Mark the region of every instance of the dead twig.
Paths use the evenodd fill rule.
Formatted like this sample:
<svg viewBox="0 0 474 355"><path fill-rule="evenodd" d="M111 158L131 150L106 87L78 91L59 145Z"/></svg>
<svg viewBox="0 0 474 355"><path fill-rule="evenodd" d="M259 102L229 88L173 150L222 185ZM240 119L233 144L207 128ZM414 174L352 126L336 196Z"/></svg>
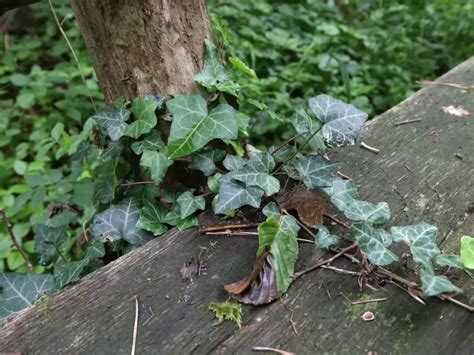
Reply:
<svg viewBox="0 0 474 355"><path fill-rule="evenodd" d="M364 142L362 142L361 141L360 146L363 148L367 150L376 154L377 154L381 151L380 150L371 146L370 146Z"/></svg>
<svg viewBox="0 0 474 355"><path fill-rule="evenodd" d="M335 217L329 214L325 213L324 212L323 216L326 217L337 224L347 229L349 229L351 228L350 225L347 224L341 221Z"/></svg>
<svg viewBox="0 0 474 355"><path fill-rule="evenodd" d="M203 234L210 232L214 232L227 230L236 229L242 229L257 228L259 224L257 223L249 223L245 224L233 224L229 225L213 226L208 227L200 228L200 233Z"/></svg>
<svg viewBox="0 0 474 355"><path fill-rule="evenodd" d="M321 265L320 267L322 268L331 270L339 273L351 275L358 276L362 275L361 274L360 272L357 272L349 270L343 269L328 265Z"/></svg>
<svg viewBox="0 0 474 355"><path fill-rule="evenodd" d="M420 80L415 82L423 85L436 86L449 87L464 90L474 90L474 85L470 86L460 85L462 84L450 83L439 82L427 80Z"/></svg>
<svg viewBox="0 0 474 355"><path fill-rule="evenodd" d="M139 308L138 297L136 296L134 297L135 301L135 318L133 331L132 344L131 355L135 355L136 349L136 343L138 328Z"/></svg>
<svg viewBox="0 0 474 355"><path fill-rule="evenodd" d="M407 120L394 123L395 126L399 126L401 125L413 123L423 121L420 119L413 119L411 120Z"/></svg>
<svg viewBox="0 0 474 355"><path fill-rule="evenodd" d="M387 300L387 298L377 298L373 299L363 300L357 301L353 301L350 303L354 305L363 304L374 303L379 302L383 302Z"/></svg>
<svg viewBox="0 0 474 355"><path fill-rule="evenodd" d="M141 185L156 184L152 181L140 181L136 182L132 182L120 184L120 187L129 187Z"/></svg>
<svg viewBox="0 0 474 355"><path fill-rule="evenodd" d="M339 171L337 171L336 174L344 179L351 181L352 181L352 178L347 175L344 174Z"/></svg>
<svg viewBox="0 0 474 355"><path fill-rule="evenodd" d="M208 235L221 236L258 236L258 232L235 231L228 229L228 230L213 232L205 232L204 234Z"/></svg>
<svg viewBox="0 0 474 355"><path fill-rule="evenodd" d="M268 347L253 347L252 350L257 351L265 351L277 353L283 355L295 355L295 353L289 352L284 350Z"/></svg>
<svg viewBox="0 0 474 355"><path fill-rule="evenodd" d="M26 264L31 273L35 273L35 271L33 265L27 255L24 251L21 246L18 242L13 231L13 226L10 221L7 217L5 211L2 209L0 209L0 219L2 220L6 227L10 237L11 241L25 261Z"/></svg>

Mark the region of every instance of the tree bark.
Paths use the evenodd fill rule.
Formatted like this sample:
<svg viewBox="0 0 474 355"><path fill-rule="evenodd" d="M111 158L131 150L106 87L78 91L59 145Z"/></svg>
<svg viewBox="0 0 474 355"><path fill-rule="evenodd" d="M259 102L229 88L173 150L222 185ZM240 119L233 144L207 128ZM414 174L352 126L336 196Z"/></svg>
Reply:
<svg viewBox="0 0 474 355"><path fill-rule="evenodd" d="M164 95L189 92L195 89L194 76L200 69L203 63L204 45L204 38L211 39L211 27L204 0L142 0L138 1L128 0L71 0L72 6L106 99L109 104L119 97L133 98L147 93Z"/></svg>

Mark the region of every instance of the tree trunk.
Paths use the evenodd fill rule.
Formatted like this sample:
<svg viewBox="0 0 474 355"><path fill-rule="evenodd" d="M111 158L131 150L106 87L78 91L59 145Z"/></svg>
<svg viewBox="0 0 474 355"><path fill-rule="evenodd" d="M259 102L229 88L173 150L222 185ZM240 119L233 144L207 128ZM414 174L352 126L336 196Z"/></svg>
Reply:
<svg viewBox="0 0 474 355"><path fill-rule="evenodd" d="M189 92L195 90L194 76L200 69L203 63L204 39L211 38L211 27L204 0L142 0L138 1L126 0L71 0L72 6L106 99L109 104L119 97L133 98L147 93L154 94L172 94Z"/></svg>

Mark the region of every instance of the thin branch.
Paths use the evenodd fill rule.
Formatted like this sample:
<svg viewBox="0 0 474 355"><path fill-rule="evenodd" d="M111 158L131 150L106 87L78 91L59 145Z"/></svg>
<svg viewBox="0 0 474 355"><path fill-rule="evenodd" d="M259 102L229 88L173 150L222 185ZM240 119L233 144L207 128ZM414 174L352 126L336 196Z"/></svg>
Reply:
<svg viewBox="0 0 474 355"><path fill-rule="evenodd" d="M413 123L423 121L420 119L413 119L411 120L407 120L394 123L395 126L399 126L401 125Z"/></svg>
<svg viewBox="0 0 474 355"><path fill-rule="evenodd" d="M370 146L364 142L362 142L361 141L360 146L363 148L367 150L376 154L377 154L381 151L380 150L371 146Z"/></svg>
<svg viewBox="0 0 474 355"><path fill-rule="evenodd" d="M358 276L362 273L349 270L343 269L328 265L321 265L320 267L322 268L331 270L339 273L351 275Z"/></svg>
<svg viewBox="0 0 474 355"><path fill-rule="evenodd" d="M339 225L347 229L350 229L351 227L351 226L341 221L335 217L329 214L325 213L324 212L323 216L326 217L334 222Z"/></svg>
<svg viewBox="0 0 474 355"><path fill-rule="evenodd" d="M427 80L420 80L415 82L423 85L436 86L449 87L464 90L474 90L474 85L472 86L466 86L454 83L448 83L438 82Z"/></svg>
<svg viewBox="0 0 474 355"><path fill-rule="evenodd" d="M11 241L14 245L25 261L26 264L31 273L35 273L35 271L33 265L27 255L24 251L21 246L18 242L14 234L13 230L13 226L7 217L5 211L2 209L0 209L0 219L2 219L8 231Z"/></svg>
<svg viewBox="0 0 474 355"><path fill-rule="evenodd" d="M291 142L305 134L306 133L300 133L286 140L275 149L271 154L272 155L273 155L281 149L287 145Z"/></svg>
<svg viewBox="0 0 474 355"><path fill-rule="evenodd" d="M268 347L253 347L252 350L257 351L264 351L277 353L283 355L295 355L295 353L289 352L284 350Z"/></svg>
<svg viewBox="0 0 474 355"><path fill-rule="evenodd" d="M209 232L224 231L228 229L243 229L254 228L258 227L259 223L248 223L246 224L234 224L217 226L213 226L201 228L199 230L201 234L207 233Z"/></svg>
<svg viewBox="0 0 474 355"><path fill-rule="evenodd" d="M135 318L133 332L132 344L131 355L135 355L136 351L136 343L138 328L139 308L138 297L136 296L134 297L135 301Z"/></svg>
<svg viewBox="0 0 474 355"><path fill-rule="evenodd" d="M120 184L120 187L130 187L134 186L143 185L156 184L152 181L139 181L137 182L132 182Z"/></svg>
<svg viewBox="0 0 474 355"><path fill-rule="evenodd" d="M356 301L351 301L351 304L355 305L362 304L375 303L379 302L383 302L387 300L387 298L374 298L376 299L371 299Z"/></svg>
<svg viewBox="0 0 474 355"><path fill-rule="evenodd" d="M213 232L205 232L204 234L208 235L212 235L219 236L219 235L226 236L258 236L258 232L254 232L238 231L233 231L229 229L228 230Z"/></svg>

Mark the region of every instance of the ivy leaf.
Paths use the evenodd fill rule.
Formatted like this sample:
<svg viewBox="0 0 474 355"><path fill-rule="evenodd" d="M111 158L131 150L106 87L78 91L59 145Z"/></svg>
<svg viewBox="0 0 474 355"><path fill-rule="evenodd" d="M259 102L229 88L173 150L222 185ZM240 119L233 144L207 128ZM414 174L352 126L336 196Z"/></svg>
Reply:
<svg viewBox="0 0 474 355"><path fill-rule="evenodd" d="M193 155L191 164L189 164L189 168L202 171L205 176L209 176L213 174L216 168L215 163L223 160L225 156L225 151L219 149L215 149L210 151Z"/></svg>
<svg viewBox="0 0 474 355"><path fill-rule="evenodd" d="M114 141L116 141L122 137L127 127L126 121L128 120L130 115L130 111L126 109L114 109L96 114L91 118L94 119L100 127L106 130L110 138Z"/></svg>
<svg viewBox="0 0 474 355"><path fill-rule="evenodd" d="M40 265L46 265L50 263L54 257L58 255L57 249L67 240L67 226L61 226L56 228L44 225L39 225L36 231L35 236L35 253L40 254Z"/></svg>
<svg viewBox="0 0 474 355"><path fill-rule="evenodd" d="M231 171L238 170L244 167L247 162L248 161L239 156L227 154L223 162L224 167L228 170Z"/></svg>
<svg viewBox="0 0 474 355"><path fill-rule="evenodd" d="M437 245L437 228L424 222L418 224L400 227L392 227L391 231L394 241L398 242L402 241L409 246L414 261L423 265L427 269L432 270L431 259L441 253Z"/></svg>
<svg viewBox="0 0 474 355"><path fill-rule="evenodd" d="M143 207L140 214L139 222L139 227L153 233L154 236L158 236L163 234L169 229L164 223L166 216L168 212L163 206L153 201L146 199L143 202Z"/></svg>
<svg viewBox="0 0 474 355"><path fill-rule="evenodd" d="M461 261L464 267L471 269L474 269L474 238L472 237L466 236L462 236L461 241L461 250L460 248Z"/></svg>
<svg viewBox="0 0 474 355"><path fill-rule="evenodd" d="M310 155L299 157L294 166L299 175L299 179L302 179L305 185L310 189L317 187L327 187L332 185L333 176L332 175L335 171L340 170L341 164L335 163L325 160L318 156Z"/></svg>
<svg viewBox="0 0 474 355"><path fill-rule="evenodd" d="M323 137L328 144L335 146L353 145L354 144L360 130L367 120L368 115L358 109L354 105L347 104L328 95L319 95L308 100L308 104L313 112L324 124L322 130Z"/></svg>
<svg viewBox="0 0 474 355"><path fill-rule="evenodd" d="M140 165L149 169L152 180L158 185L161 183L166 174L167 170L173 163L164 153L155 151L144 150L141 157L140 161Z"/></svg>
<svg viewBox="0 0 474 355"><path fill-rule="evenodd" d="M149 101L154 101L156 104L157 105L156 110L161 111L165 108L165 105L167 100L166 96L160 96L149 94L145 94L144 96L144 100Z"/></svg>
<svg viewBox="0 0 474 355"><path fill-rule="evenodd" d="M273 217L277 219L280 217L280 211L277 204L273 201L269 203L262 209L262 213L267 217Z"/></svg>
<svg viewBox="0 0 474 355"><path fill-rule="evenodd" d="M199 225L198 220L196 216L190 216L186 218L181 218L181 213L179 204L175 203L171 210L167 213L163 222L177 227L180 230L184 230L189 228L194 227Z"/></svg>
<svg viewBox="0 0 474 355"><path fill-rule="evenodd" d="M226 72L222 64L220 63L217 49L213 43L206 39L205 41L206 51L203 70L195 76L195 81L199 84L213 91L223 91L236 96L239 89L239 85L231 80L230 79L230 74Z"/></svg>
<svg viewBox="0 0 474 355"><path fill-rule="evenodd" d="M230 172L223 176L220 180L219 192L216 204L214 210L216 214L225 214L228 210L237 209L245 205L249 205L256 208L260 207L261 198L263 197L264 191L257 187L246 187L232 178L237 172Z"/></svg>
<svg viewBox="0 0 474 355"><path fill-rule="evenodd" d="M280 148L277 148L273 146L270 147L269 152L273 157L275 161L275 162L279 162L279 163L288 161L291 157L295 155L297 148L294 146L286 145Z"/></svg>
<svg viewBox="0 0 474 355"><path fill-rule="evenodd" d="M86 250L86 252L84 258L86 258L90 260L96 259L105 256L105 248L103 243L98 241L94 241Z"/></svg>
<svg viewBox="0 0 474 355"><path fill-rule="evenodd" d="M423 269L422 267L420 277L423 291L426 296L435 296L442 293L449 292L462 292L462 290L457 287L453 284L451 282L446 276L438 276L433 274L428 270Z"/></svg>
<svg viewBox="0 0 474 355"><path fill-rule="evenodd" d="M191 215L196 211L205 209L205 199L201 196L195 197L191 191L187 191L178 196L177 203L179 204L180 208L181 215L181 219L184 219Z"/></svg>
<svg viewBox="0 0 474 355"><path fill-rule="evenodd" d="M342 212L344 212L352 202L353 200L357 198L357 189L353 183L348 180L338 179L334 179L331 186L322 189L330 198L331 203Z"/></svg>
<svg viewBox="0 0 474 355"><path fill-rule="evenodd" d="M309 147L316 151L326 151L327 147L324 141L321 130L322 124L321 122L312 118L307 114L305 110L299 110L290 117L290 122L293 126L298 134L302 134L302 140L307 143Z"/></svg>
<svg viewBox="0 0 474 355"><path fill-rule="evenodd" d="M213 139L236 139L238 131L237 128L237 122L235 110L229 105L225 104L220 104L208 114L206 101L199 95L188 95L186 96L179 96L167 102L167 107L173 117L168 143L168 153L170 158L174 159L185 156L203 147Z"/></svg>
<svg viewBox="0 0 474 355"><path fill-rule="evenodd" d="M119 204L112 205L103 212L95 215L92 230L92 234L93 238L102 242L109 241L114 241L123 239L133 245L140 246L148 241L153 237L147 232L139 227L138 222L140 214L138 202L132 198L123 199Z"/></svg>
<svg viewBox="0 0 474 355"><path fill-rule="evenodd" d="M157 103L152 100L147 100L139 98L132 101L132 113L135 120L125 129L124 135L137 139L142 135L148 133L156 126L157 122L157 118L155 112L157 107Z"/></svg>
<svg viewBox="0 0 474 355"><path fill-rule="evenodd" d="M344 211L344 215L349 219L354 221L369 222L376 224L381 224L385 223L390 220L390 216L391 216L389 207L386 202L380 202L376 204L371 203L366 201L358 200L354 199L346 208Z"/></svg>
<svg viewBox="0 0 474 355"><path fill-rule="evenodd" d="M80 279L80 277L85 267L89 264L89 258L85 258L79 261L65 262L59 263L55 265L54 270L54 278L55 284L57 289L60 289L67 285Z"/></svg>
<svg viewBox="0 0 474 355"><path fill-rule="evenodd" d="M441 255L437 255L435 260L436 264L437 264L441 266L445 266L457 268L461 269L464 267L463 266L461 262L461 258L459 255L451 254L439 254Z"/></svg>
<svg viewBox="0 0 474 355"><path fill-rule="evenodd" d="M315 248L320 249L326 249L338 243L338 239L336 236L331 234L328 228L323 225L322 225L318 227L318 231L314 242L315 244Z"/></svg>
<svg viewBox="0 0 474 355"><path fill-rule="evenodd" d="M352 226L352 232L354 236L359 242L360 248L366 253L369 260L376 265L382 266L390 264L398 260L397 256L386 247L386 237L384 231L375 228L369 224L356 224Z"/></svg>
<svg viewBox="0 0 474 355"><path fill-rule="evenodd" d="M131 147L135 154L139 155L142 154L144 150L159 151L164 150L166 147L161 137L161 134L157 131L153 131L147 135L140 141L136 141L132 143Z"/></svg>
<svg viewBox="0 0 474 355"><path fill-rule="evenodd" d="M97 166L95 170L95 177L94 184L93 199L94 203L108 203L113 200L115 194L115 190L118 183L115 172L118 160L116 159L110 159Z"/></svg>
<svg viewBox="0 0 474 355"><path fill-rule="evenodd" d="M207 183L208 186L210 190L211 191L215 194L217 194L219 191L220 184L220 180L223 175L221 173L217 173L214 175L209 177Z"/></svg>
<svg viewBox="0 0 474 355"><path fill-rule="evenodd" d="M274 161L270 154L266 153L261 154L253 154L245 166L234 172L233 179L244 182L247 187L254 186L259 187L264 190L266 195L270 196L276 193L280 190L280 185L279 180L270 174L275 165Z"/></svg>
<svg viewBox="0 0 474 355"><path fill-rule="evenodd" d="M18 312L27 307L31 306L35 300L39 298L40 296L53 290L54 286L53 277L48 274L33 274L29 273L25 274L21 273L0 273L0 302L0 322L11 315Z"/></svg>

